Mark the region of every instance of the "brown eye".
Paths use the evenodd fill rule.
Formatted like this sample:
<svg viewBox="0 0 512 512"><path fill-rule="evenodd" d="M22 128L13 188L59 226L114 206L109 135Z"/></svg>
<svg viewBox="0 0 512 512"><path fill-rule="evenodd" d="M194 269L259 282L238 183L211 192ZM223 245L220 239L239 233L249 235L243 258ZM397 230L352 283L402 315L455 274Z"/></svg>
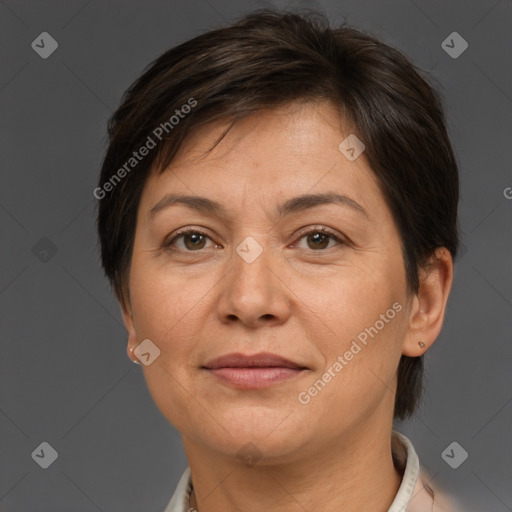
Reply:
<svg viewBox="0 0 512 512"><path fill-rule="evenodd" d="M210 238L204 233L196 229L189 228L179 232L170 240L164 243L165 248L180 250L187 252L194 252L205 248L206 240ZM178 241L182 241L182 246L180 247L177 243Z"/></svg>
<svg viewBox="0 0 512 512"><path fill-rule="evenodd" d="M307 247L302 247L300 248L310 249L316 251L320 250L329 249L337 245L344 245L344 242L337 236L323 227L321 228L317 228L311 229L307 231L301 235L300 240L306 239ZM335 243L329 246L330 241Z"/></svg>
<svg viewBox="0 0 512 512"><path fill-rule="evenodd" d="M197 233L188 233L183 236L184 245L188 248L192 250L196 249L200 249L204 248L205 237L201 234Z"/></svg>
<svg viewBox="0 0 512 512"><path fill-rule="evenodd" d="M323 233L318 232L316 233L307 235L308 244L309 243L311 248L316 249L326 249L329 243L330 236Z"/></svg>

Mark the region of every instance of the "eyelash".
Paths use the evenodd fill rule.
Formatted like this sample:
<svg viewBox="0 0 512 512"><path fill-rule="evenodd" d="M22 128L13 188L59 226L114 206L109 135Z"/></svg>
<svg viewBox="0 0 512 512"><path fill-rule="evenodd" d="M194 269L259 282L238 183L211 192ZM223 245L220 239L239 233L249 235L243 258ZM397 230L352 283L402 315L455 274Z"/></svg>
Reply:
<svg viewBox="0 0 512 512"><path fill-rule="evenodd" d="M172 246L176 240L188 234L197 234L211 239L207 233L196 228L189 228L185 228L179 231L169 240L164 242L163 247L172 250ZM300 233L299 240L311 234L320 233L330 237L340 245L346 245L346 242L325 227L314 227ZM314 252L325 252L334 247L329 248L316 250L312 249L310 250ZM199 252L203 249L199 249L196 251L183 251L188 253Z"/></svg>

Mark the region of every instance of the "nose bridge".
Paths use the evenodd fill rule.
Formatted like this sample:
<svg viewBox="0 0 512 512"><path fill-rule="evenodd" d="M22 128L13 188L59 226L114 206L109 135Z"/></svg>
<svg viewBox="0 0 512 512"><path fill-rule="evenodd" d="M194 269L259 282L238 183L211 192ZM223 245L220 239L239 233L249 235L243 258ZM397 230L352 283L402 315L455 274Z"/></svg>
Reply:
<svg viewBox="0 0 512 512"><path fill-rule="evenodd" d="M232 271L234 283L244 294L254 287L254 293L261 293L265 294L271 292L273 274L271 268L276 265L274 263L268 237L261 235L256 238L252 236L248 236L239 243L235 248L235 252L233 255L233 267ZM244 289L248 286L248 290Z"/></svg>
<svg viewBox="0 0 512 512"><path fill-rule="evenodd" d="M218 312L224 319L236 317L244 323L253 324L263 317L284 320L288 315L288 301L284 287L276 276L278 264L274 257L274 252L270 246L268 237L261 236L257 237L248 236L234 248L231 270L228 274L218 304Z"/></svg>

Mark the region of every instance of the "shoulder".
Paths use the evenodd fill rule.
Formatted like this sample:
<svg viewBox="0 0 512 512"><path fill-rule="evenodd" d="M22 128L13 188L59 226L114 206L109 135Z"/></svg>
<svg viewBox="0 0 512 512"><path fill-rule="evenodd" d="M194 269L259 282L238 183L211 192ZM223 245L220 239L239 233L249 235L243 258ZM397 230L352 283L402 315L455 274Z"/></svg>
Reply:
<svg viewBox="0 0 512 512"><path fill-rule="evenodd" d="M455 499L433 485L429 476L423 469L421 469L407 512L422 512L426 511L439 512L463 512L462 509Z"/></svg>

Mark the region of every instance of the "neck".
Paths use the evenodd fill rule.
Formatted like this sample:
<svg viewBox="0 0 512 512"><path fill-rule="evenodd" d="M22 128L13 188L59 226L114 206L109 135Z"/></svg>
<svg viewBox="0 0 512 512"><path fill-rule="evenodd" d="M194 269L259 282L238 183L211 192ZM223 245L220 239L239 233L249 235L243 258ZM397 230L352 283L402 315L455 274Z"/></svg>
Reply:
<svg viewBox="0 0 512 512"><path fill-rule="evenodd" d="M363 508L379 512L387 512L400 486L401 476L394 467L391 450L391 430L380 433L355 433L344 436L322 451L317 445L301 451L301 458L292 458L288 461L277 464L262 460L253 466L246 466L242 462L199 447L184 438L184 444L192 474L194 491L189 506L199 512L225 511L232 512L240 510L255 512L263 509L269 512L284 512L294 508L310 510L357 512Z"/></svg>

